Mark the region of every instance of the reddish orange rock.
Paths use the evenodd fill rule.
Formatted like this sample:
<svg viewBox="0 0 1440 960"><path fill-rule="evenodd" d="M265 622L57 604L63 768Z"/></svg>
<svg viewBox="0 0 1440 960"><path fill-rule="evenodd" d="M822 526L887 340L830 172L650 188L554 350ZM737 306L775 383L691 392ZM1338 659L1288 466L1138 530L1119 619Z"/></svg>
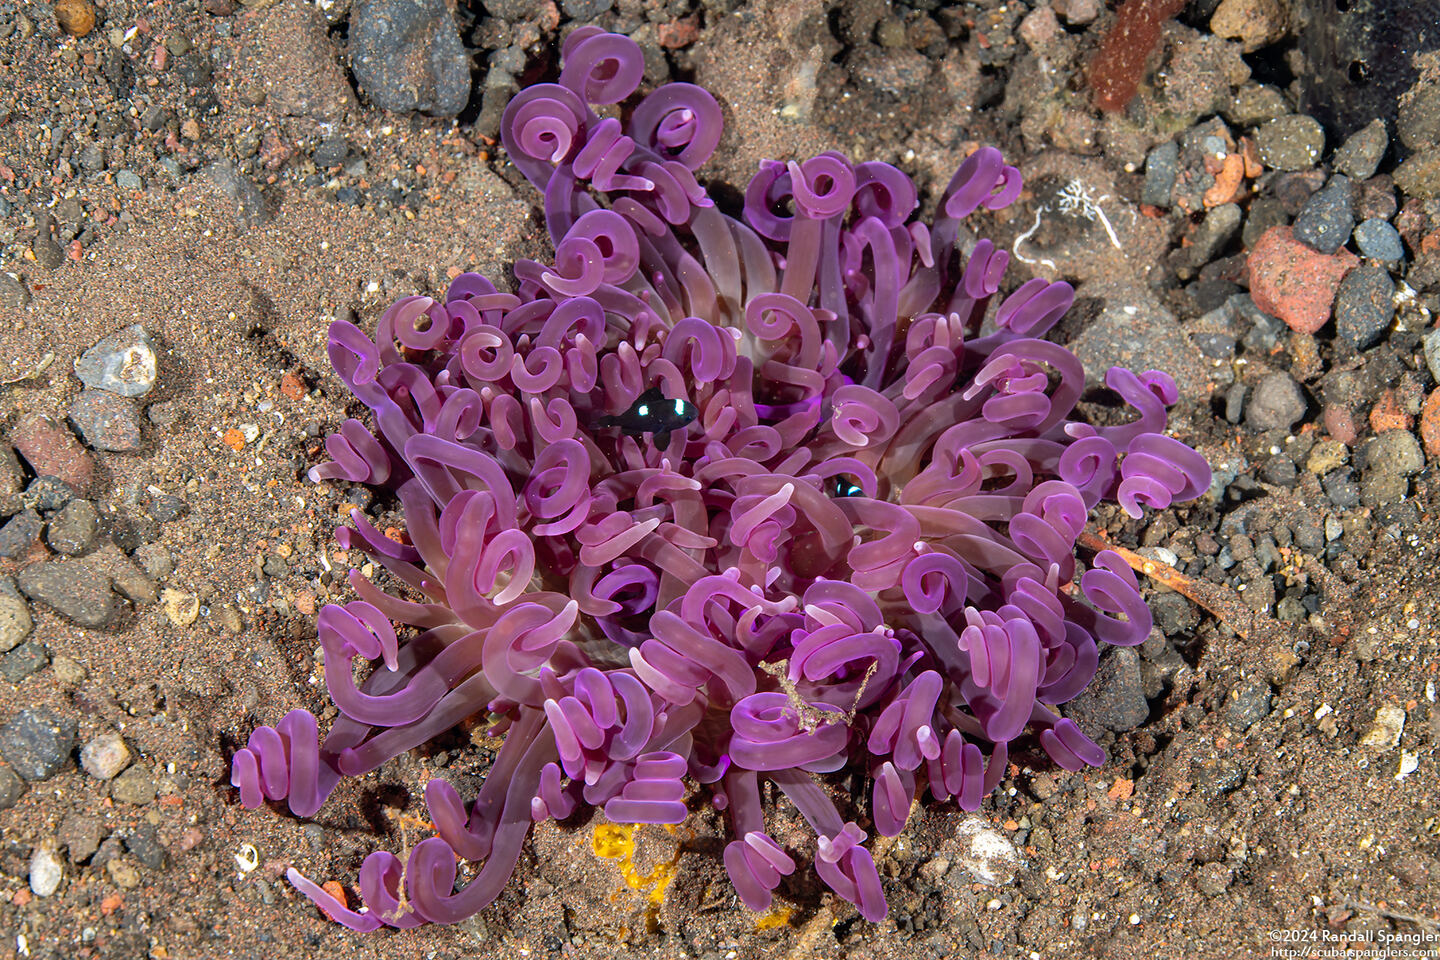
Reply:
<svg viewBox="0 0 1440 960"><path fill-rule="evenodd" d="M84 493L90 485L94 475L95 463L90 453L64 424L43 415L33 414L21 419L10 432L10 439L14 446L34 469L37 475L47 475L59 478L77 492Z"/></svg>
<svg viewBox="0 0 1440 960"><path fill-rule="evenodd" d="M1386 390L1372 408L1369 417L1370 427L1377 434L1393 429L1410 429L1413 419L1401 406L1394 390Z"/></svg>
<svg viewBox="0 0 1440 960"><path fill-rule="evenodd" d="M1290 226L1276 226L1267 231L1256 244L1247 261L1252 299L1261 310L1284 321L1291 329L1304 333L1315 333L1329 320L1336 290L1342 279L1359 261L1355 255L1343 249L1333 255L1322 254L1294 238Z"/></svg>
<svg viewBox="0 0 1440 960"><path fill-rule="evenodd" d="M1432 457L1440 457L1440 387L1429 394L1422 408L1420 426L1420 436L1423 442L1426 453Z"/></svg>

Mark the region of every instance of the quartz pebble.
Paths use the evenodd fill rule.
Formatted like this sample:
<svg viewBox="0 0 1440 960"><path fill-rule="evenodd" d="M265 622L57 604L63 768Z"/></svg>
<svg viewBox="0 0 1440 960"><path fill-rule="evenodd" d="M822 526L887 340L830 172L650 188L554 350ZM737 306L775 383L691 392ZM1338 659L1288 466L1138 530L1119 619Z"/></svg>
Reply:
<svg viewBox="0 0 1440 960"><path fill-rule="evenodd" d="M156 382L158 361L154 343L145 329L139 324L134 324L97 342L82 354L74 363L76 376L88 387L132 398L144 396L152 390Z"/></svg>
<svg viewBox="0 0 1440 960"><path fill-rule="evenodd" d="M80 757L82 767L86 772L100 780L111 780L119 774L130 764L132 757L131 753L123 738L116 732L107 732L98 735L86 743L82 749Z"/></svg>
<svg viewBox="0 0 1440 960"><path fill-rule="evenodd" d="M32 855L29 868L29 883L31 891L38 897L49 897L58 890L63 878L63 864L53 843L45 843L38 846Z"/></svg>

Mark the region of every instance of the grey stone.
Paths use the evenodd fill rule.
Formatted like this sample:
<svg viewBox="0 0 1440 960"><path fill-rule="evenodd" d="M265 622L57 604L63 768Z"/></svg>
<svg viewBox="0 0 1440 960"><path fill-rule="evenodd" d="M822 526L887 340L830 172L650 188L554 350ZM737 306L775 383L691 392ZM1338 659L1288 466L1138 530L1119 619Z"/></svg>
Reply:
<svg viewBox="0 0 1440 960"><path fill-rule="evenodd" d="M1373 469L1366 471L1362 477L1359 490L1359 501L1366 506L1373 508L1400 503L1405 500L1409 490L1409 481L1403 476L1397 473Z"/></svg>
<svg viewBox="0 0 1440 960"><path fill-rule="evenodd" d="M119 601L110 586L110 578L82 560L63 560L29 565L21 570L17 579L21 590L31 599L40 601L81 626L96 628L110 626L120 613Z"/></svg>
<svg viewBox="0 0 1440 960"><path fill-rule="evenodd" d="M1385 431L1369 440L1365 446L1365 469L1395 474L1408 477L1418 473L1425 468L1425 456L1419 441L1411 432L1402 428Z"/></svg>
<svg viewBox="0 0 1440 960"><path fill-rule="evenodd" d="M1251 428L1261 432L1276 429L1290 430L1304 415L1307 405L1303 390L1290 374L1283 371L1277 371L1265 376L1251 392L1246 408L1246 421Z"/></svg>
<svg viewBox="0 0 1440 960"><path fill-rule="evenodd" d="M43 522L38 514L34 510L26 509L11 517L0 529L0 557L14 559L24 556L38 541L43 529Z"/></svg>
<svg viewBox="0 0 1440 960"><path fill-rule="evenodd" d="M1409 148L1416 151L1440 143L1440 83L1423 81L1415 84L1409 95L1400 102L1397 119L1397 133L1402 142Z"/></svg>
<svg viewBox="0 0 1440 960"><path fill-rule="evenodd" d="M85 351L74 363L76 376L88 387L132 398L144 396L152 390L157 380L158 360L155 344L143 326L134 324L102 339Z"/></svg>
<svg viewBox="0 0 1440 960"><path fill-rule="evenodd" d="M1176 317L1150 290L1119 276L1087 280L1077 291L1077 299L1091 299L1103 302L1102 309L1069 345L1086 369L1088 388L1099 387L1109 366L1117 365L1137 370L1162 369L1174 378L1183 396L1198 398L1210 396L1210 365L1184 331Z"/></svg>
<svg viewBox="0 0 1440 960"><path fill-rule="evenodd" d="M129 169L123 169L116 172L115 181L117 188L123 191L130 192L141 191L144 187L144 183L141 177Z"/></svg>
<svg viewBox="0 0 1440 960"><path fill-rule="evenodd" d="M1169 141L1152 149L1146 158L1145 173L1141 202L1154 207L1169 207L1172 201L1171 194L1178 174L1179 162L1179 145L1174 141Z"/></svg>
<svg viewBox="0 0 1440 960"><path fill-rule="evenodd" d="M10 766L0 764L0 810L6 810L12 808L23 794L25 788L23 781Z"/></svg>
<svg viewBox="0 0 1440 960"><path fill-rule="evenodd" d="M1354 228L1353 201L1353 185L1347 176L1336 175L1324 188L1316 192L1306 201L1293 224L1295 238L1324 254L1333 254L1348 240Z"/></svg>
<svg viewBox="0 0 1440 960"><path fill-rule="evenodd" d="M1427 366L1432 376L1436 381L1440 383L1440 328L1426 334L1422 340L1422 348Z"/></svg>
<svg viewBox="0 0 1440 960"><path fill-rule="evenodd" d="M27 642L7 653L0 660L0 675L9 683L16 684L44 668L49 662L49 654L41 644L32 641Z"/></svg>
<svg viewBox="0 0 1440 960"><path fill-rule="evenodd" d="M24 709L0 729L0 753L20 777L29 781L43 780L52 776L65 766L74 747L77 725L74 719L60 716L45 708Z"/></svg>
<svg viewBox="0 0 1440 960"><path fill-rule="evenodd" d="M153 870L163 867L166 857L164 848L159 841L154 825L142 821L130 835L125 838L126 849L144 866Z"/></svg>
<svg viewBox="0 0 1440 960"><path fill-rule="evenodd" d="M76 864L84 863L97 851L104 836L104 828L102 822L98 817L77 813L70 813L61 823L56 835L57 842L66 848L70 862Z"/></svg>
<svg viewBox="0 0 1440 960"><path fill-rule="evenodd" d="M232 201L235 215L244 226L252 228L264 224L274 217L274 211L266 201L257 184L245 174L237 170L229 160L212 163L206 170L208 177L225 197Z"/></svg>
<svg viewBox="0 0 1440 960"><path fill-rule="evenodd" d="M35 478L24 491L24 501L27 506L43 514L49 514L61 509L74 498L74 492L66 482L58 477L42 475Z"/></svg>
<svg viewBox="0 0 1440 960"><path fill-rule="evenodd" d="M1260 159L1265 165L1277 170L1290 171L1306 170L1315 165L1323 152L1325 143L1324 130L1320 123L1311 117L1302 115L1290 115L1276 118L1261 125L1257 130L1256 141Z"/></svg>
<svg viewBox="0 0 1440 960"><path fill-rule="evenodd" d="M71 501L50 520L46 533L46 541L53 550L64 555L75 556L84 553L93 543L98 532L99 520L94 504L90 500L77 499Z"/></svg>
<svg viewBox="0 0 1440 960"><path fill-rule="evenodd" d="M1394 296L1396 287L1387 270L1374 265L1361 265L1351 270L1340 283L1336 293L1333 311L1338 335L1358 350L1368 349L1380 340L1392 322L1395 312Z"/></svg>
<svg viewBox="0 0 1440 960"><path fill-rule="evenodd" d="M1376 119L1360 130L1350 135L1332 158L1335 169L1357 180L1365 180L1374 174L1390 142L1384 120Z"/></svg>
<svg viewBox="0 0 1440 960"><path fill-rule="evenodd" d="M1389 262L1398 262L1404 258L1404 248L1399 233L1390 223L1378 218L1371 218L1360 223L1355 229L1353 235L1356 244L1362 255L1374 259Z"/></svg>
<svg viewBox="0 0 1440 960"><path fill-rule="evenodd" d="M28 305L31 299L31 294L23 282L15 275L6 271L0 270L0 305L14 309L20 309Z"/></svg>
<svg viewBox="0 0 1440 960"><path fill-rule="evenodd" d="M1102 658L1095 678L1085 690L1064 708L1065 715L1088 727L1101 727L1117 732L1132 730L1144 723L1150 712L1144 694L1138 654L1133 647L1113 647Z"/></svg>
<svg viewBox="0 0 1440 960"><path fill-rule="evenodd" d="M353 6L350 21L351 69L361 91L378 108L400 112L418 111L435 116L455 116L464 108L470 96L471 72L469 56L460 39L454 18L444 0L357 0Z"/></svg>
<svg viewBox="0 0 1440 960"><path fill-rule="evenodd" d="M142 447L138 408L133 401L102 390L86 389L70 405L68 415L83 440L94 449L121 452L134 452Z"/></svg>

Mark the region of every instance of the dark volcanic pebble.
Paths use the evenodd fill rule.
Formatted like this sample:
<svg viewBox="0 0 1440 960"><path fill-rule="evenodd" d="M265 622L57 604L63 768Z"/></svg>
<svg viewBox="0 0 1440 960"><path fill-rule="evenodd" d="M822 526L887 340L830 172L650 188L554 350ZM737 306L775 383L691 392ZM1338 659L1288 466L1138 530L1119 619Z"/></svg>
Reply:
<svg viewBox="0 0 1440 960"><path fill-rule="evenodd" d="M1300 385L1286 372L1278 371L1265 376L1251 392L1246 407L1246 419L1249 426L1259 431L1278 429L1289 430L1305 414L1306 400Z"/></svg>
<svg viewBox="0 0 1440 960"><path fill-rule="evenodd" d="M223 195L233 203L233 209L240 222L248 227L254 227L273 219L274 211L266 201L257 184L245 174L237 169L229 160L213 163L206 171L210 179Z"/></svg>
<svg viewBox="0 0 1440 960"><path fill-rule="evenodd" d="M1372 218L1362 222L1354 229L1354 240L1362 255L1374 259L1390 262L1395 262L1404 258L1404 250L1399 233L1391 224L1382 219Z"/></svg>
<svg viewBox="0 0 1440 960"><path fill-rule="evenodd" d="M53 561L55 562L33 564L20 571L18 581L21 590L30 598L44 603L81 626L102 627L109 625L118 614L118 599L111 588L109 578L82 561Z"/></svg>
<svg viewBox="0 0 1440 960"><path fill-rule="evenodd" d="M1117 647L1111 649L1102 659L1095 678L1087 689L1067 705L1064 711L1065 715L1088 727L1102 727L1117 732L1132 730L1144 722L1149 715L1149 708L1144 696L1138 653L1132 647Z"/></svg>
<svg viewBox="0 0 1440 960"><path fill-rule="evenodd" d="M26 509L14 516L0 527L0 557L14 559L25 555L39 539L43 528L43 521L33 509Z"/></svg>
<svg viewBox="0 0 1440 960"><path fill-rule="evenodd" d="M40 644L32 641L24 644L7 653L0 661L0 675L13 684L39 671L49 664L50 658L44 647Z"/></svg>
<svg viewBox="0 0 1440 960"><path fill-rule="evenodd" d="M165 863L165 849L158 840L155 827L151 824L142 822L130 836L126 837L125 844L127 850L149 869L160 869Z"/></svg>
<svg viewBox="0 0 1440 960"><path fill-rule="evenodd" d="M28 304L31 298L31 294L22 281L8 272L0 271L0 305L7 306L16 309L22 308Z"/></svg>
<svg viewBox="0 0 1440 960"><path fill-rule="evenodd" d="M0 753L20 777L29 781L43 780L55 774L66 764L74 747L77 728L75 719L61 717L46 709L27 709L22 711L0 729Z"/></svg>
<svg viewBox="0 0 1440 960"><path fill-rule="evenodd" d="M1335 299L1334 310L1338 334L1357 349L1366 349L1378 342L1393 320L1395 309L1394 300L1395 286L1387 270L1377 266L1362 265L1352 270L1340 283Z"/></svg>
<svg viewBox="0 0 1440 960"><path fill-rule="evenodd" d="M74 491L64 481L52 476L38 476L26 487L23 498L26 505L44 514L48 514L61 509L74 498Z"/></svg>
<svg viewBox="0 0 1440 960"><path fill-rule="evenodd" d="M0 810L9 809L15 805L24 791L24 783L10 766L0 765Z"/></svg>
<svg viewBox="0 0 1440 960"><path fill-rule="evenodd" d="M70 556L80 555L94 542L98 529L98 514L93 503L87 500L79 499L70 502L50 521L46 533L46 541L56 552Z"/></svg>
<svg viewBox="0 0 1440 960"><path fill-rule="evenodd" d="M1353 203L1353 187L1348 177L1336 175L1325 187L1311 196L1303 206L1293 224L1293 236L1323 254L1332 254L1348 240L1354 228Z"/></svg>
<svg viewBox="0 0 1440 960"><path fill-rule="evenodd" d="M1336 470L1322 479L1322 486L1331 502L1336 507L1343 510L1352 508L1358 505L1360 501L1360 491L1359 486L1347 472L1342 470Z"/></svg>
<svg viewBox="0 0 1440 960"><path fill-rule="evenodd" d="M469 57L457 33L455 20L444 0L358 0L352 8L349 32L352 72L362 93L378 108L400 112L419 111L435 116L455 116L465 107L470 95L471 77Z"/></svg>
<svg viewBox="0 0 1440 960"><path fill-rule="evenodd" d="M86 388L70 405L69 417L86 443L98 450L128 452L140 449L142 445L138 408L131 400L103 390Z"/></svg>

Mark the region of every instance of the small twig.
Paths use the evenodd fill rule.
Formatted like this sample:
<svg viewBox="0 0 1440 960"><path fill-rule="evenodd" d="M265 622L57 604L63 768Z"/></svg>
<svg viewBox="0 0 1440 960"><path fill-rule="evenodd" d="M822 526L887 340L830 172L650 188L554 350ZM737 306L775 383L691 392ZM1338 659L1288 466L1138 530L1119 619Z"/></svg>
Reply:
<svg viewBox="0 0 1440 960"><path fill-rule="evenodd" d="M47 352L41 359L36 366L27 372L15 376L0 380L0 386L10 385L35 378L48 369L55 359L54 352Z"/></svg>
<svg viewBox="0 0 1440 960"><path fill-rule="evenodd" d="M1080 544L1095 551L1110 550L1116 552L1135 571L1176 592L1202 607L1223 622L1227 623L1241 638L1248 638L1250 632L1239 623L1253 621L1254 614L1231 592L1217 585L1194 580L1162 561L1150 559L1087 530L1082 532L1078 538Z"/></svg>

